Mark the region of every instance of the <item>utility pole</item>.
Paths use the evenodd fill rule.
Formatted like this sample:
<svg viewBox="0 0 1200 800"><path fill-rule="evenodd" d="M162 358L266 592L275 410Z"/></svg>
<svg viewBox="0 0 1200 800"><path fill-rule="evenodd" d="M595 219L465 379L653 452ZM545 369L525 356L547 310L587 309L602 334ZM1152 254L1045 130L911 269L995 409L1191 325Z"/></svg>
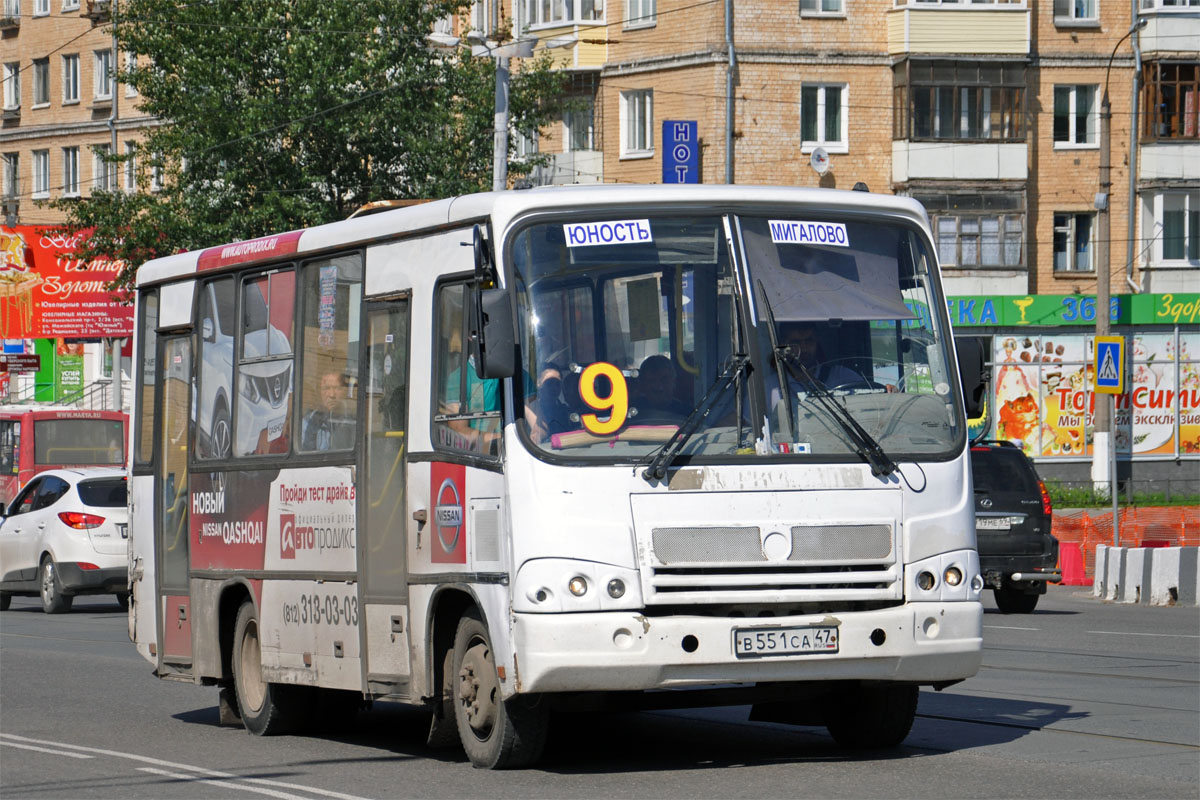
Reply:
<svg viewBox="0 0 1200 800"><path fill-rule="evenodd" d="M1110 223L1109 213L1111 190L1111 106L1108 88L1112 64L1117 50L1122 43L1146 24L1146 18L1139 18L1115 45L1107 65L1100 115L1100 152L1099 185L1095 200L1097 215L1097 287L1095 336L1100 337L1110 335L1111 294ZM1094 394L1094 424L1093 457L1091 473L1094 488L1099 492L1108 493L1113 503L1114 540L1118 539L1117 481L1114 425L1116 395ZM1132 120L1130 125L1136 125L1138 121Z"/></svg>

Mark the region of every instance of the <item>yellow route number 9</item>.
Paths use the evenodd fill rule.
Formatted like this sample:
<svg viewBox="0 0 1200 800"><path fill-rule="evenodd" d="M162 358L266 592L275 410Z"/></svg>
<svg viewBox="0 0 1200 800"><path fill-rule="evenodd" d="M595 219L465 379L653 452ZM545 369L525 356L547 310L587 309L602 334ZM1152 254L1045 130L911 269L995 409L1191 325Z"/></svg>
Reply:
<svg viewBox="0 0 1200 800"><path fill-rule="evenodd" d="M595 435L606 435L616 432L626 423L629 407L629 399L628 386L624 376L615 365L605 362L596 362L584 369L581 375L579 389L582 400L591 408L599 412L609 412L609 419L601 420L597 414L585 414L580 417L586 430ZM608 379L612 391L605 397L599 396L596 386L602 376Z"/></svg>

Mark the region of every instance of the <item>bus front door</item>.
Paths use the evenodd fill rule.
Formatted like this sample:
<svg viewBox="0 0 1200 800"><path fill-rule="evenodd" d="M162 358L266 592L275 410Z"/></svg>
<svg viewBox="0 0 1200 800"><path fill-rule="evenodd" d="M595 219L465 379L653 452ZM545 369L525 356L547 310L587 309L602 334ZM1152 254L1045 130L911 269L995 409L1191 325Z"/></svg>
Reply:
<svg viewBox="0 0 1200 800"><path fill-rule="evenodd" d="M164 602L159 616L163 625L159 639L158 675L190 675L192 670L192 643L189 586L188 446L191 411L192 349L190 337L178 336L162 338L159 357L161 386L157 418L161 421L158 432L160 460L157 477L158 496L161 501L156 521L157 527L156 553L159 588L157 596Z"/></svg>
<svg viewBox="0 0 1200 800"><path fill-rule="evenodd" d="M360 396L360 471L366 478L358 498L360 602L364 618L362 622L365 682L372 692L402 697L410 696L410 664L407 566L406 473L407 389L409 341L409 303L407 299L367 304L365 318L365 348Z"/></svg>

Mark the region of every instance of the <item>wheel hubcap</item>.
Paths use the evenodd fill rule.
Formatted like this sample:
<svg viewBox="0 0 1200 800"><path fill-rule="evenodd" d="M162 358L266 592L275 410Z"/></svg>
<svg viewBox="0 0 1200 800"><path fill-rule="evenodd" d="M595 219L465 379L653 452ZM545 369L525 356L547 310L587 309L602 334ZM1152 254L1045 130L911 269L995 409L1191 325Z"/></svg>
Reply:
<svg viewBox="0 0 1200 800"><path fill-rule="evenodd" d="M41 588L43 599L48 600L53 597L55 576L53 563L48 561L43 565L42 582Z"/></svg>
<svg viewBox="0 0 1200 800"><path fill-rule="evenodd" d="M239 675L242 692L241 701L249 711L256 712L262 708L267 688L261 676L261 653L256 622L251 622L247 626L243 634L239 667Z"/></svg>
<svg viewBox="0 0 1200 800"><path fill-rule="evenodd" d="M489 648L486 643L477 641L470 646L465 653L458 677L459 681L459 700L466 714L467 719L473 731L482 738L486 738L494 725L497 712L498 684L494 665L492 661Z"/></svg>

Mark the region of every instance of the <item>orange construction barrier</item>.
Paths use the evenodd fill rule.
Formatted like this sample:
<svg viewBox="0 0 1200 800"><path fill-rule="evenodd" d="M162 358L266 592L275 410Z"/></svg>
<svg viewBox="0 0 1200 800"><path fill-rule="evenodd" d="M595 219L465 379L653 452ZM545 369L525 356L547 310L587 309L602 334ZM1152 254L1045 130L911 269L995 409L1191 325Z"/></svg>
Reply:
<svg viewBox="0 0 1200 800"><path fill-rule="evenodd" d="M1113 522L1111 510L1091 509L1073 509L1053 512L1052 532L1060 544L1060 568L1063 573L1063 585L1091 585L1094 577L1095 553L1096 545L1113 545ZM1177 506L1173 507L1127 507L1120 510L1120 544L1124 547L1200 546L1200 506Z"/></svg>
<svg viewBox="0 0 1200 800"><path fill-rule="evenodd" d="M1062 572L1062 584L1074 586L1089 586L1093 585L1093 579L1086 574L1083 552L1080 544L1073 542L1060 543L1060 568Z"/></svg>

